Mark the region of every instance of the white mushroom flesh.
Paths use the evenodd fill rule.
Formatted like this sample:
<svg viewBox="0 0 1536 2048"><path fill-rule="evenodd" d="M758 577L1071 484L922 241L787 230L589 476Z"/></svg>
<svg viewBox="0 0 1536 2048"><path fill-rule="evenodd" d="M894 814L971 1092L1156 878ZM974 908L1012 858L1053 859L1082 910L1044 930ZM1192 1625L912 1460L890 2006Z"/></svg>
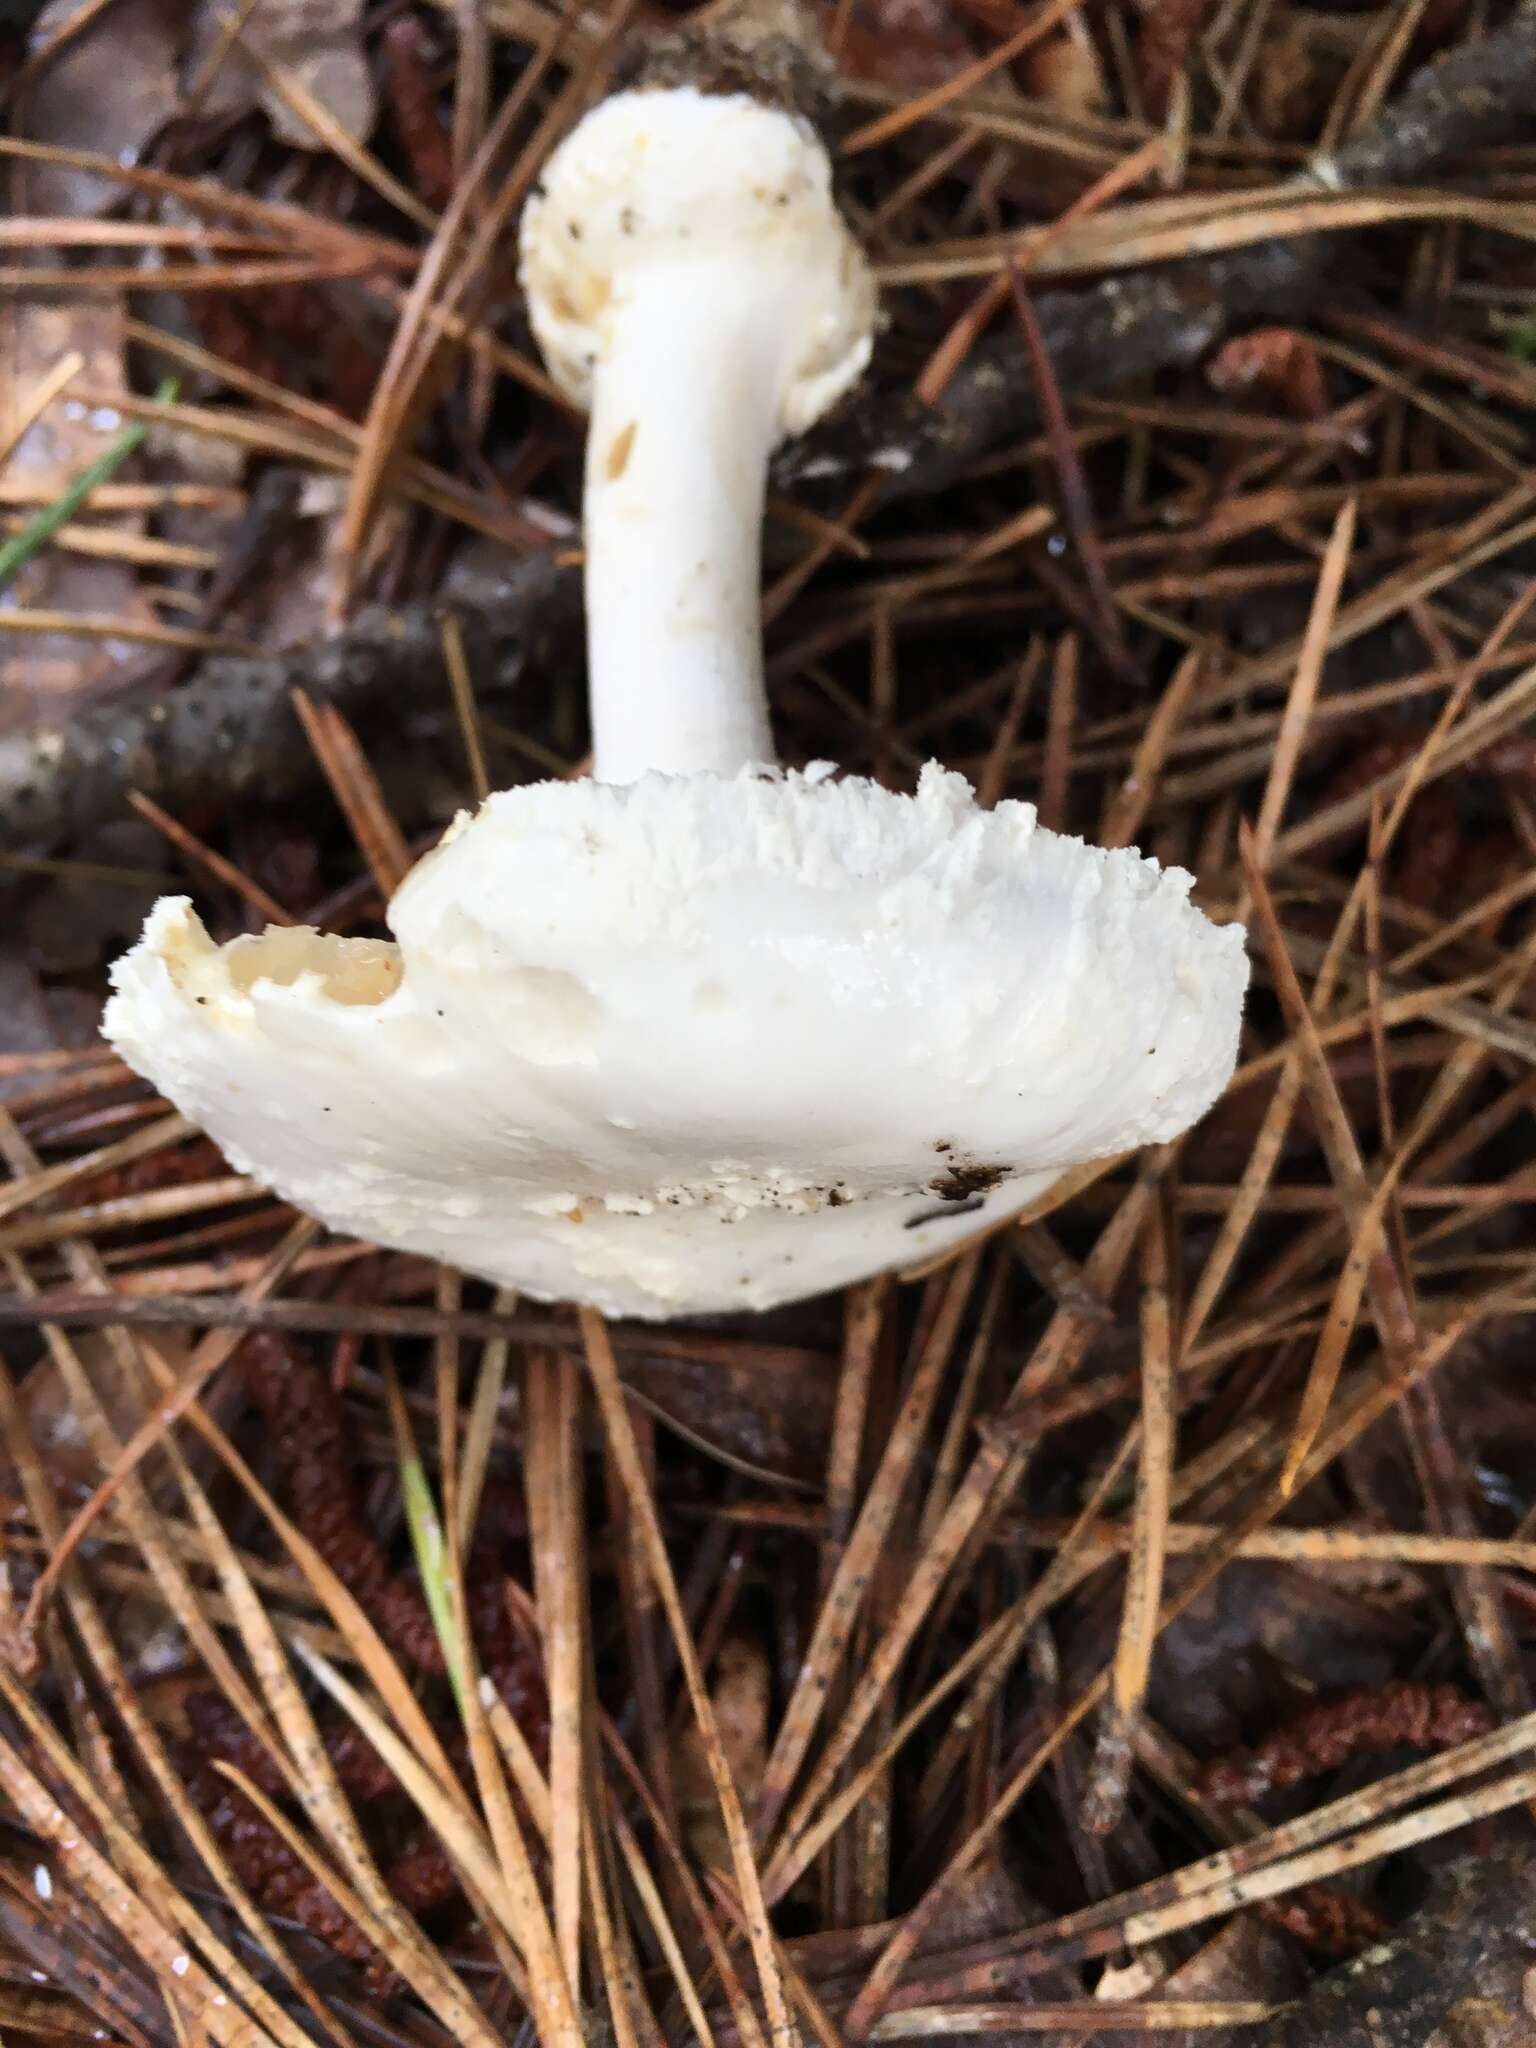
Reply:
<svg viewBox="0 0 1536 2048"><path fill-rule="evenodd" d="M184 898L164 901L116 973L104 1030L123 1055L217 1140L233 1163L339 1230L439 1258L537 1298L585 1300L610 1313L645 1317L771 1306L928 1255L1021 1206L1067 1167L1181 1133L1213 1102L1232 1070L1247 969L1241 930L1214 926L1188 902L1188 875L1045 831L1025 803L978 809L963 778L929 767L914 798L856 779L753 775L538 785L494 795L415 868L389 909L397 947L282 929L216 949Z"/></svg>

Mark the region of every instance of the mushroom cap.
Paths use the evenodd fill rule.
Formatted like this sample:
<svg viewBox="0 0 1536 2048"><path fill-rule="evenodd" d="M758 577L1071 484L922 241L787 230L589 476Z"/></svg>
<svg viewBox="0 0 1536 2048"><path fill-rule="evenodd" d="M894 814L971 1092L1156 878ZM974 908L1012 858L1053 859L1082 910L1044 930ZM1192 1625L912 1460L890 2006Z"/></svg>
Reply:
<svg viewBox="0 0 1536 2048"><path fill-rule="evenodd" d="M740 93L717 94L677 85L616 93L589 112L551 156L523 212L520 229L521 274L533 328L551 373L573 402L590 406L592 375L637 278L656 266L709 263L720 268L724 293L731 268L756 281L777 266L784 280L784 379L779 408L780 433L801 432L858 379L870 358L877 298L869 265L833 203L829 155L808 120Z"/></svg>
<svg viewBox="0 0 1536 2048"><path fill-rule="evenodd" d="M282 928L215 948L184 898L158 904L137 947L117 965L103 1029L123 1056L214 1137L234 1164L341 1231L430 1255L529 1294L646 1318L775 1305L925 1256L1023 1205L1067 1167L1181 1133L1214 1101L1233 1069L1247 968L1242 930L1212 925L1188 900L1190 877L1126 850L1104 851L1040 828L1027 803L979 809L965 780L930 765L910 798L864 780L793 774L537 784L493 795L414 868L389 907L398 946Z"/></svg>

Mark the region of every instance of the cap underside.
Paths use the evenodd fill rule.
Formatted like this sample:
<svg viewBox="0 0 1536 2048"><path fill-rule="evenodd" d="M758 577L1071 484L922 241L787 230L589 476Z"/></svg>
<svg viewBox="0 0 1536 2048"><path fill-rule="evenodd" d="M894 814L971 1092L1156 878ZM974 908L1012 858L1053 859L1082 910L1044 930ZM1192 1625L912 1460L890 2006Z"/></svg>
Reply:
<svg viewBox="0 0 1536 2048"><path fill-rule="evenodd" d="M234 1163L339 1229L431 1255L528 1293L645 1317L774 1304L921 1257L1035 1197L1065 1167L1180 1132L1214 1100L1232 1067L1246 966L1240 931L1215 928L1187 902L1188 878L1037 829L1028 805L978 810L963 779L930 768L914 798L856 779L746 776L536 785L494 796L409 876L390 908L398 947L283 931L216 949L182 899L159 905L138 948L119 966L104 1028L128 1059L216 1138Z"/></svg>

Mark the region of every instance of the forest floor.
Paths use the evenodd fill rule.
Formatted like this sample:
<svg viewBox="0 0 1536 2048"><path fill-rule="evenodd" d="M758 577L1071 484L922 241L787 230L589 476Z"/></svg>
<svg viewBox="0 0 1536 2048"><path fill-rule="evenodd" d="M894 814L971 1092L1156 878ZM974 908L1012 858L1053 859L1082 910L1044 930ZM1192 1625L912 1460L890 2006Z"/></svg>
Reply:
<svg viewBox="0 0 1536 2048"><path fill-rule="evenodd" d="M1536 8L1426 0L834 0L820 18L842 82L833 130L845 204L879 271L887 320L861 392L775 463L765 544L769 682L781 749L908 789L931 756L1060 829L1188 867L1210 915L1247 921L1254 978L1238 1072L1216 1110L1175 1146L1101 1163L943 1265L767 1315L647 1329L516 1303L422 1260L327 1236L226 1163L95 1036L107 970L161 892L188 892L217 938L288 921L371 935L404 868L479 791L585 770L578 580L581 428L538 364L515 281L515 218L547 152L660 4L556 11L539 0L0 1L0 1153L0 2030L9 2041L413 2048L928 2039L1506 2045L1536 2040L1536 1233Z"/></svg>

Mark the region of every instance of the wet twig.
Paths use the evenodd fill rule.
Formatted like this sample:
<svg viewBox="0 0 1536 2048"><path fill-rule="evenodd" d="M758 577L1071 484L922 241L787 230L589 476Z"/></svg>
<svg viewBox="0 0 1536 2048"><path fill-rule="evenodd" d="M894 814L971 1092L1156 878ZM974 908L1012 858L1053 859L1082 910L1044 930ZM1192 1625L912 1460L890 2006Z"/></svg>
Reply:
<svg viewBox="0 0 1536 2048"><path fill-rule="evenodd" d="M1536 1940L1536 1893L1531 1845L1523 1840L1492 1857L1460 1860L1443 1872L1427 1905L1358 1962L1326 1976L1310 1995L1265 2027L1210 2038L1254 2048L1418 2048L1432 2041L1468 2048L1499 2048L1530 2039L1530 1956Z"/></svg>
<svg viewBox="0 0 1536 2048"><path fill-rule="evenodd" d="M457 613L479 696L489 704L515 686L538 649L575 620L579 596L576 574L543 555L522 558L491 586L474 586L459 596L396 608L376 604L363 609L344 633L296 650L257 658L223 657L207 661L187 687L130 707L112 705L72 721L68 728L0 739L0 846L57 844L125 811L129 790L139 789L173 812L219 799L262 802L291 796L316 782L319 772L291 704L294 689L337 706L365 732L424 704L450 702L443 667L440 617L446 608Z"/></svg>

